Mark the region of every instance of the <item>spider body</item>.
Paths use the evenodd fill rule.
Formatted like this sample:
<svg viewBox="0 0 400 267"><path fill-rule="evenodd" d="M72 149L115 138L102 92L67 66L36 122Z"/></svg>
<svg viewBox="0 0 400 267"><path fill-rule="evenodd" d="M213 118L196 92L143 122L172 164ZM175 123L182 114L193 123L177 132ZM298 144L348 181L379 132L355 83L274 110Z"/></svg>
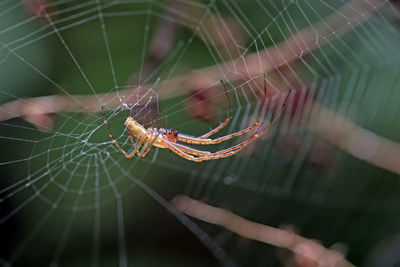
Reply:
<svg viewBox="0 0 400 267"><path fill-rule="evenodd" d="M181 143L200 145L207 145L218 144L230 139L244 134L262 126L264 122L261 122L262 112L256 122L252 125L246 128L224 136L213 139L209 137L218 132L230 122L230 103L228 94L224 83L221 81L224 88L228 106L227 117L224 122L204 135L197 137L179 133L175 130L160 128L155 128L151 127L147 129L130 116L126 119L125 124L129 138L133 146L133 150L128 154L116 141L110 131L105 114L103 109L104 120L108 133L109 137L115 146L122 152L125 157L129 159L136 155L140 157L145 157L151 148L153 146L170 149L171 151L188 160L198 162L228 157L237 153L268 131L281 114L287 103L290 92L287 95L281 109L268 125L262 129L258 129L256 133L248 139L236 145L214 152L195 149ZM266 83L264 77L264 92L266 97ZM266 108L266 99L264 100L263 110Z"/></svg>
<svg viewBox="0 0 400 267"><path fill-rule="evenodd" d="M133 137L133 139L137 140L144 139L143 144L147 143L152 142L152 145L161 148L168 148L167 140L169 142L177 143L178 137L178 131L169 130L162 128L145 128L133 118L129 116L125 122L125 126L128 132L128 135Z"/></svg>

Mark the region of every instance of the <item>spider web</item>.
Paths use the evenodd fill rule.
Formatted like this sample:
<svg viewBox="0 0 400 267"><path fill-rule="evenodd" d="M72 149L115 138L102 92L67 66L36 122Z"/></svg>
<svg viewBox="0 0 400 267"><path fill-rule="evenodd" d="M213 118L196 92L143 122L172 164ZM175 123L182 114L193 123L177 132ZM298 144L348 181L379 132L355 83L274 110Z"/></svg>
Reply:
<svg viewBox="0 0 400 267"><path fill-rule="evenodd" d="M318 239L328 246L340 241L347 245L349 259L355 264L366 263L370 251L380 242L398 231L399 176L394 172L367 162L378 149L376 143L364 143L372 136L381 136L395 142L400 142L399 114L399 13L395 1L258 1L225 0L221 1L100 1L61 0L57 1L0 1L0 101L0 142L3 147L1 155L0 220L3 244L0 260L4 265L50 264L54 265L190 265L284 265L278 251L254 241L245 240L222 228L200 222L176 211L168 202L175 196L181 194L218 206L227 208L248 219L272 226L293 225L307 237ZM227 86L231 101L231 123L217 135L229 134L251 125L260 115L268 123L281 105L289 88L293 91L287 109L261 141L230 158L199 163L190 162L166 149L153 148L145 158L125 159L108 138L100 107L105 106L107 119L114 137L127 150L132 147L123 124L128 115L148 127L155 121L157 127L170 128L192 135L201 135L225 119L226 111L220 80ZM367 137L359 136L343 149L339 140L328 137L329 127L343 117L367 130ZM335 114L318 130L306 125L312 116L303 116L302 106L308 98L324 107L313 106L317 115L328 109ZM53 112L53 106L34 102L33 97L60 94L70 100L62 111ZM213 151L229 147L249 137L246 136L211 147ZM209 109L212 115L207 124L192 117ZM264 72L268 89L267 110L262 110ZM23 104L18 110L6 105L18 100ZM205 95L209 96L207 103L197 102ZM26 120L17 118L22 111ZM31 117L38 110L46 112ZM57 107L66 103L52 103Z"/></svg>

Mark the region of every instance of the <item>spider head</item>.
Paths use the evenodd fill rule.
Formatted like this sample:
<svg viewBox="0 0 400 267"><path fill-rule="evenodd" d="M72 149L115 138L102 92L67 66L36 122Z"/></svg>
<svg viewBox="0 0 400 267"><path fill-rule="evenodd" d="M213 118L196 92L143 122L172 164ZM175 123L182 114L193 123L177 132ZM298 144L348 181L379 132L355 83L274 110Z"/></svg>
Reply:
<svg viewBox="0 0 400 267"><path fill-rule="evenodd" d="M173 142L177 142L178 136L178 131L174 130L167 130L166 134L166 138L167 137L169 141Z"/></svg>

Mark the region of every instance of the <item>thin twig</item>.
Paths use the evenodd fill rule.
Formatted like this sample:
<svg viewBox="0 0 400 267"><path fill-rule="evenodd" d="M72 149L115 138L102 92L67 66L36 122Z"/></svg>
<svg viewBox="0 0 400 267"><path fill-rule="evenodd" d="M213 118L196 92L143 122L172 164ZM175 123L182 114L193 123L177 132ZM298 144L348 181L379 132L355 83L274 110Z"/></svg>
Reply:
<svg viewBox="0 0 400 267"><path fill-rule="evenodd" d="M311 113L311 117L306 126L317 135L332 144L357 158L376 166L400 175L400 144L385 138L377 135L370 131L359 126L353 122L314 102Z"/></svg>
<svg viewBox="0 0 400 267"><path fill-rule="evenodd" d="M287 249L297 254L299 254L312 260L320 266L340 266L344 267L355 266L349 262L338 252L324 247L316 242L289 231L257 223L246 219L224 209L212 206L183 195L179 195L174 197L171 203L176 209L192 217L209 223L221 226L243 237L258 241L278 247Z"/></svg>

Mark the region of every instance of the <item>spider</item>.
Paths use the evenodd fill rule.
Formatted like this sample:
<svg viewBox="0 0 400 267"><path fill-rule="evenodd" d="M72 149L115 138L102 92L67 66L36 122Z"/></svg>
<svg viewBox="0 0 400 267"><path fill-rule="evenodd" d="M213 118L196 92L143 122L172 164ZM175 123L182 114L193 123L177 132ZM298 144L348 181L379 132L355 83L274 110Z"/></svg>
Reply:
<svg viewBox="0 0 400 267"><path fill-rule="evenodd" d="M279 112L265 128L257 131L252 137L236 145L214 152L199 150L177 142L182 142L187 144L204 145L218 144L230 139L244 134L264 124L261 122L262 112L256 122L252 125L246 128L224 136L213 139L208 138L218 132L230 122L230 102L228 93L224 83L221 79L228 106L227 116L224 122L215 128L200 136L196 137L180 133L176 130L160 128L153 128L155 119L150 128L146 128L130 116L126 119L125 124L128 136L134 149L128 154L116 141L111 133L103 107L102 109L104 120L108 133L108 135L112 142L122 153L126 158L131 159L134 155L144 158L153 146L161 148L167 148L181 157L194 162L201 162L207 160L211 160L229 157L236 154L248 145L263 135L277 120L286 106L291 90L289 91ZM264 76L264 102L262 110L266 109L266 80ZM135 139L136 143L132 140Z"/></svg>

